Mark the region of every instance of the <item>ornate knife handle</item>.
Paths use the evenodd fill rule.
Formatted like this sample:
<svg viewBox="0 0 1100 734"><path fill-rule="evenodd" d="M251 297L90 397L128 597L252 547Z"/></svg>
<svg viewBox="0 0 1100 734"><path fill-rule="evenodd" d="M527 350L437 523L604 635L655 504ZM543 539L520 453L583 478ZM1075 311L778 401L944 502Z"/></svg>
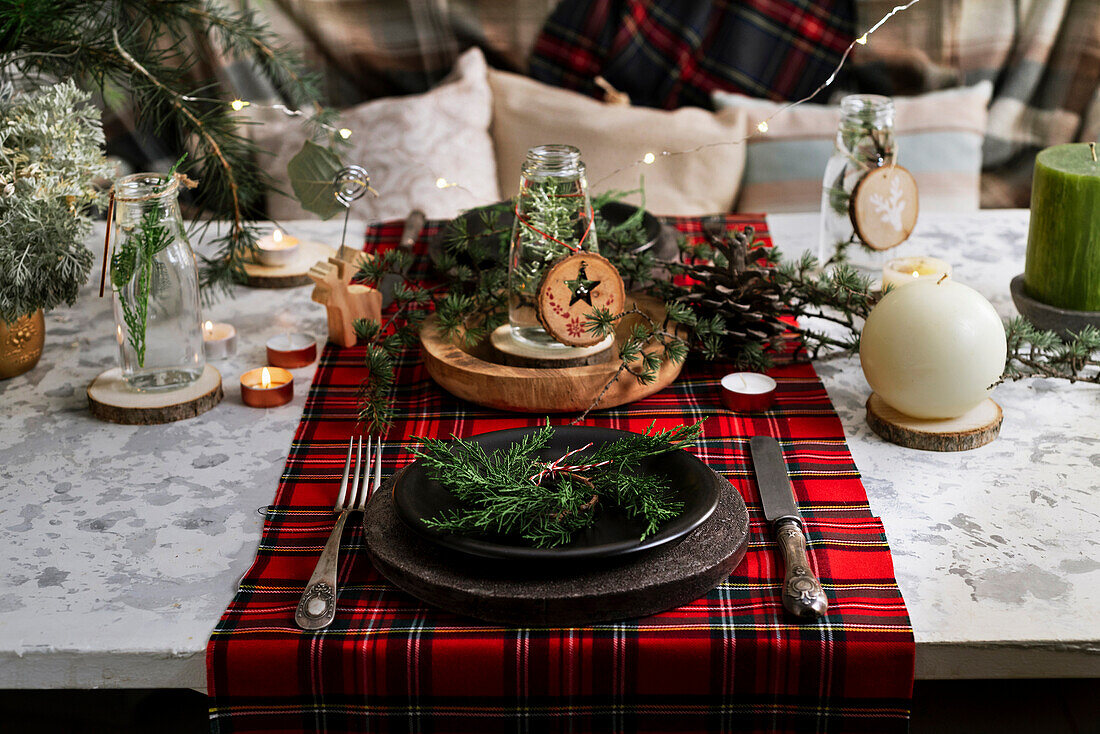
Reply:
<svg viewBox="0 0 1100 734"><path fill-rule="evenodd" d="M782 601L785 608L791 613L801 618L816 618L824 615L827 609L828 601L819 581L811 569L808 558L806 540L799 522L791 517L778 520L776 527L777 541L783 553L786 570L783 586Z"/></svg>
<svg viewBox="0 0 1100 734"><path fill-rule="evenodd" d="M302 629L320 629L328 626L334 618L336 609L337 566L342 534L349 510L341 512L329 537L295 612L295 621Z"/></svg>

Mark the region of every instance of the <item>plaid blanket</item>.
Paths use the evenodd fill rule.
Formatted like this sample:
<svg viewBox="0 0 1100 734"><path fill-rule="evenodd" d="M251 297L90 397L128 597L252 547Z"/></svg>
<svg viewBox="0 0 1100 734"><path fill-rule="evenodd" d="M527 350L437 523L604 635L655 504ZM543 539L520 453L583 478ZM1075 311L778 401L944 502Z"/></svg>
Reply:
<svg viewBox="0 0 1100 734"><path fill-rule="evenodd" d="M936 89L988 80L995 84L983 154L982 207L1028 207L1034 156L1045 146L1076 141L1095 141L1100 135L1100 2L1093 0L983 0L925 0L889 21L876 32L867 46L858 48L852 59L852 87L857 91L891 94L915 94ZM859 28L868 28L897 4L894 0L857 0Z"/></svg>
<svg viewBox="0 0 1100 734"><path fill-rule="evenodd" d="M739 2L714 2L703 0L563 0L547 21L530 57L530 74L537 79L603 98L593 79L600 74L617 89L628 94L634 104L670 109L688 105L711 108L711 91L720 90L779 100L798 99L808 94L827 78L854 37L855 11L853 0L743 0Z"/></svg>
<svg viewBox="0 0 1100 734"><path fill-rule="evenodd" d="M462 618L430 608L387 583L369 564L358 525L346 531L337 616L329 629L311 634L295 627L292 614L334 520L331 508L349 434L356 432L356 388L362 378L363 347L342 349L329 344L324 352L252 565L210 639L207 656L212 732L574 732L906 732L914 661L912 633L881 524L873 515L828 397L810 364L785 366L771 372L779 383L778 406L762 415L735 414L719 406L718 383L726 364L689 364L674 385L636 404L592 413L586 423L629 430L707 419L696 454L740 490L749 508L752 532L746 558L730 578L690 605L646 618L577 628L509 628ZM826 619L799 623L786 616L779 601L783 565L760 506L747 449L748 436L773 434L783 446L811 545L811 556L831 602ZM433 384L414 351L400 360L393 398L400 416L386 440L385 474L410 462L410 435L461 436L536 423L540 417L491 411L456 400ZM401 222L373 227L367 237L373 246L392 247L398 242ZM700 220L678 220L677 225L691 237L701 237ZM750 218L729 217L730 224L749 224Z"/></svg>

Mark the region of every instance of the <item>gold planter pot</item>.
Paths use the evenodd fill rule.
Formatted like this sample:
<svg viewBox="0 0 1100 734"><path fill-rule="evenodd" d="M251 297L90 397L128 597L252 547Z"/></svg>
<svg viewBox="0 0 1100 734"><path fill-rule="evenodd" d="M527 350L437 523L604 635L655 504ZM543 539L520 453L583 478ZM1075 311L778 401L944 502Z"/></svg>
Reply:
<svg viewBox="0 0 1100 734"><path fill-rule="evenodd" d="M37 364L42 354L45 334L44 312L40 309L9 324L0 319L0 379L7 379L29 371Z"/></svg>

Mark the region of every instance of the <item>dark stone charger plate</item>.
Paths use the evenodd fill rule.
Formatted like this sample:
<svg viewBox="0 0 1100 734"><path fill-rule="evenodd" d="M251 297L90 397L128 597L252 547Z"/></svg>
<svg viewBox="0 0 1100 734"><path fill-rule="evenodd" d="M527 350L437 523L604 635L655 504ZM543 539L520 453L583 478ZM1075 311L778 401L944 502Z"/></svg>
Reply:
<svg viewBox="0 0 1100 734"><path fill-rule="evenodd" d="M451 612L491 622L521 626L578 625L644 616L679 607L696 599L727 578L746 555L749 532L748 512L739 493L725 478L717 477L720 487L719 505L706 521L677 543L664 545L638 555L579 563L564 563L479 559L437 545L416 534L398 515L392 497L392 480L375 492L364 513L363 528L369 557L377 570L397 587L425 602Z"/></svg>

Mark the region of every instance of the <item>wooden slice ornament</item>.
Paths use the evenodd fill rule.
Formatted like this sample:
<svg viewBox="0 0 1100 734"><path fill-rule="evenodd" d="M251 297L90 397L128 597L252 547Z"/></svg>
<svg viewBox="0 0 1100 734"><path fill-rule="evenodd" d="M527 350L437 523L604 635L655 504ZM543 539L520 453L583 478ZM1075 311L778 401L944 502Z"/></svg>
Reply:
<svg viewBox="0 0 1100 734"><path fill-rule="evenodd" d="M155 425L191 418L210 410L223 399L223 391L221 377L217 369L208 364L198 380L180 389L158 392L137 392L128 387L119 368L112 368L100 374L86 389L91 414L100 420L127 425Z"/></svg>
<svg viewBox="0 0 1100 734"><path fill-rule="evenodd" d="M916 180L908 170L901 166L887 165L872 170L863 176L854 188L850 200L849 214L857 236L869 247L878 251L888 250L906 241L915 227L919 209L919 195Z"/></svg>
<svg viewBox="0 0 1100 734"><path fill-rule="evenodd" d="M605 338L585 329L586 318L597 308L605 309L615 316L621 313L625 305L625 289L623 281L616 268L605 258L595 253L579 251L559 259L548 268L538 289L536 309L540 323L553 338L566 345L577 347L594 346Z"/></svg>

